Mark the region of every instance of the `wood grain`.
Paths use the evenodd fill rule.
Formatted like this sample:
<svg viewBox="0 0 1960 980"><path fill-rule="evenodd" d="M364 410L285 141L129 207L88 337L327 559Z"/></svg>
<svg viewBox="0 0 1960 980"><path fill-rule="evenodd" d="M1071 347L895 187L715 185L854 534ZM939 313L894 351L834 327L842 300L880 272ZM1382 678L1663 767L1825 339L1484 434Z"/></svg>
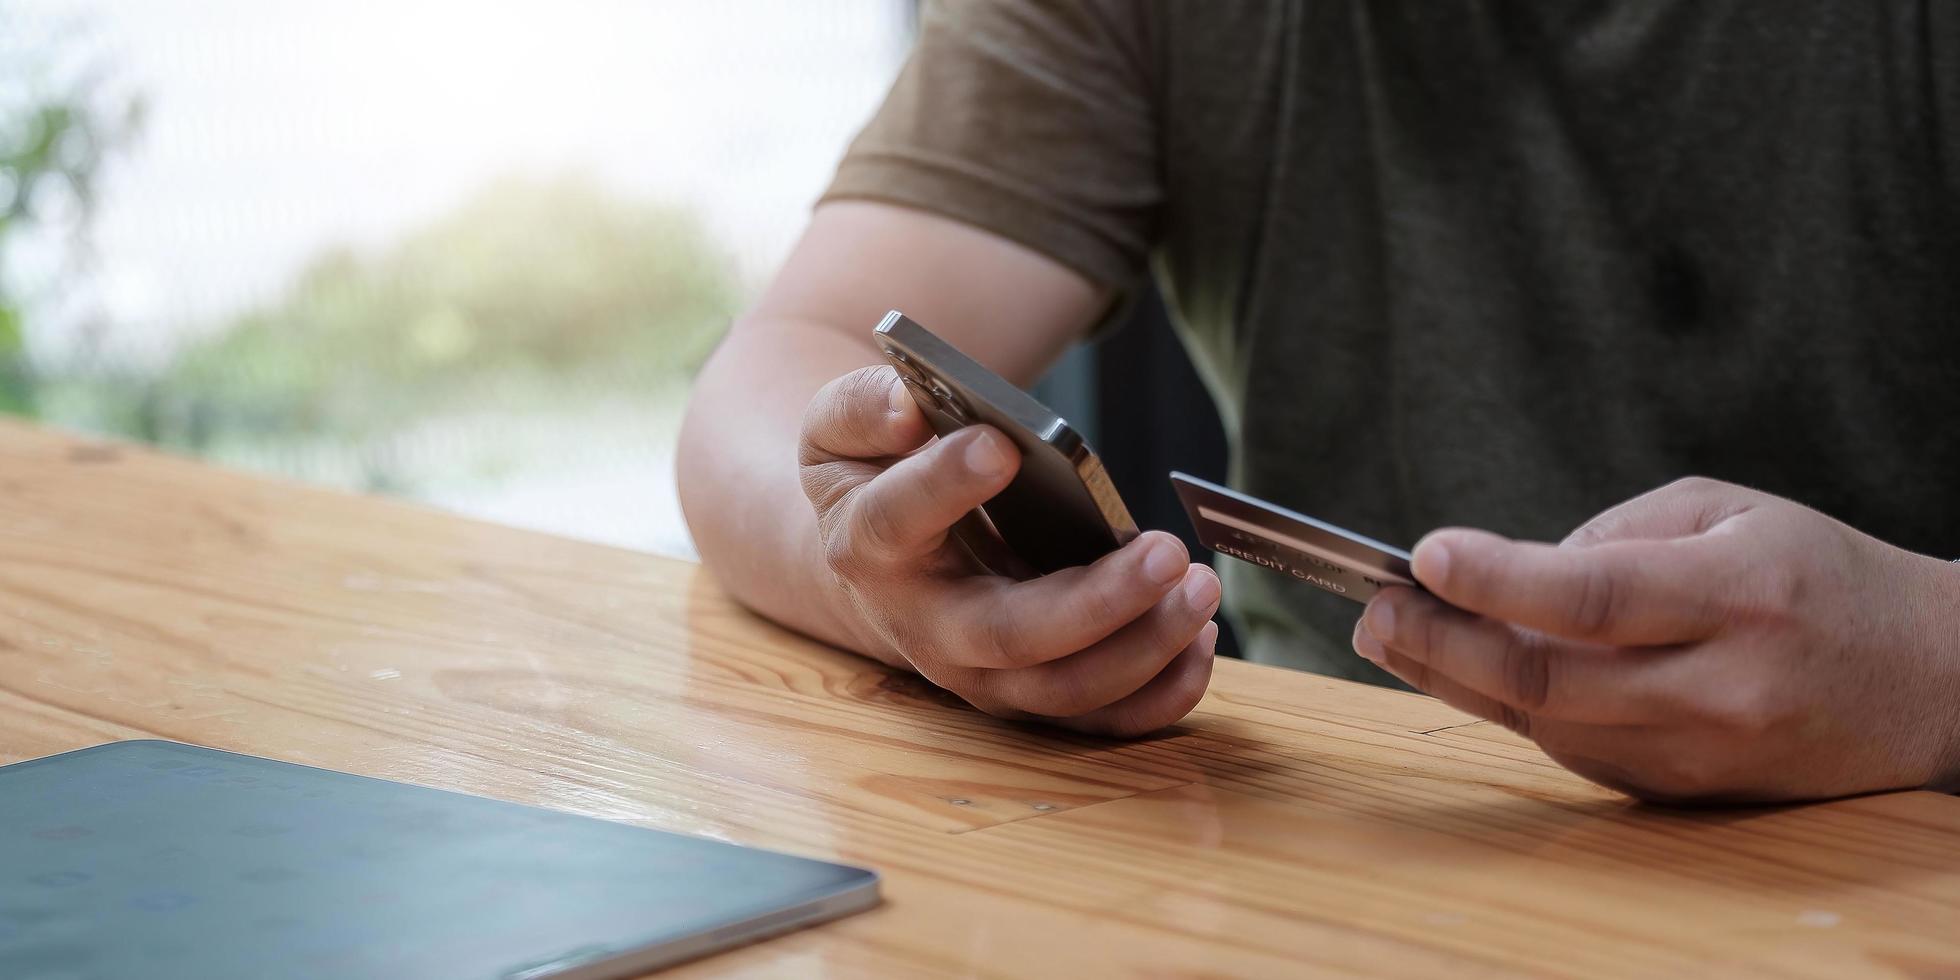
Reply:
<svg viewBox="0 0 1960 980"><path fill-rule="evenodd" d="M1567 775L1525 742L1425 698L1237 663L1220 663L1213 691L1186 724L1160 738L1121 744L1011 726L980 716L920 682L790 635L735 608L695 566L463 520L406 505L313 490L12 424L0 424L0 763L127 737L159 736L866 864L887 875L887 904L866 915L689 965L683 974L980 976L1597 975L1960 975L1960 800L1916 792L1769 811L1681 812L1637 806Z"/></svg>

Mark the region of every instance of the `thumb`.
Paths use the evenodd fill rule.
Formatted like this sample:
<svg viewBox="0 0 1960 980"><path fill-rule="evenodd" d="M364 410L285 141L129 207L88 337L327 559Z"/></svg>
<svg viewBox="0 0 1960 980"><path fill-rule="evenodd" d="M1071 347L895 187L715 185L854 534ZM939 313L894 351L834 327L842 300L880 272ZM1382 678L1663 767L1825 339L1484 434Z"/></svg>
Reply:
<svg viewBox="0 0 1960 980"><path fill-rule="evenodd" d="M1586 521L1560 542L1561 547L1590 547L1617 541L1664 540L1695 536L1754 505L1754 492L1735 485L1700 477L1681 479L1617 505Z"/></svg>
<svg viewBox="0 0 1960 980"><path fill-rule="evenodd" d="M904 455L922 446L933 433L925 417L891 366L860 368L827 383L810 401L803 419L799 452L801 465L808 466L846 460L882 460Z"/></svg>
<svg viewBox="0 0 1960 980"><path fill-rule="evenodd" d="M934 435L926 418L891 366L861 368L829 382L815 395L805 411L797 450L802 490L822 516L850 491L880 473L890 462L923 446Z"/></svg>

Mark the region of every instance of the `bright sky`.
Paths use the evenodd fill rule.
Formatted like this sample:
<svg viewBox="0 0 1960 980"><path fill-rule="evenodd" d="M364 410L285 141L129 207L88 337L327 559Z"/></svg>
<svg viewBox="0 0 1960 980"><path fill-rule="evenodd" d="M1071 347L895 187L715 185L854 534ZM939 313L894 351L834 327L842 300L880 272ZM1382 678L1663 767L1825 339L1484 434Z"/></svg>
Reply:
<svg viewBox="0 0 1960 980"><path fill-rule="evenodd" d="M277 291L306 260L330 244L386 242L503 174L584 171L622 192L690 203L707 219L753 283L777 263L848 138L875 107L904 53L907 0L344 0L332 3L254 0L8 0L15 28L72 23L109 54L120 80L144 92L151 114L142 139L112 172L95 230L103 297L126 342L145 347Z"/></svg>

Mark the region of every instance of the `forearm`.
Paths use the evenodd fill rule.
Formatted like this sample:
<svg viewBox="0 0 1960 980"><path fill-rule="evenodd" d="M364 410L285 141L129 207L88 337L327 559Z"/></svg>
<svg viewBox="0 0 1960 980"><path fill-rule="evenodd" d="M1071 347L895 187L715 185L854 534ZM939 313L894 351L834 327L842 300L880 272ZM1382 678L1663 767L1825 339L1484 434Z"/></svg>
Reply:
<svg viewBox="0 0 1960 980"><path fill-rule="evenodd" d="M840 611L843 600L822 560L813 511L798 483L797 441L803 410L818 390L831 379L879 360L869 337L859 343L837 327L752 320L739 323L704 367L695 385L680 438L676 469L681 501L700 556L735 599L756 612L790 628L832 644L868 654Z"/></svg>
<svg viewBox="0 0 1960 980"><path fill-rule="evenodd" d="M1949 793L1960 793L1960 561L1943 557L1931 558L1914 555L1915 573L1927 586L1919 600L1918 621L1926 624L1921 633L1928 642L1930 663L1927 683L1941 689L1934 701L1945 706L1942 722L1946 731L1945 751L1936 764L1936 775L1927 788Z"/></svg>

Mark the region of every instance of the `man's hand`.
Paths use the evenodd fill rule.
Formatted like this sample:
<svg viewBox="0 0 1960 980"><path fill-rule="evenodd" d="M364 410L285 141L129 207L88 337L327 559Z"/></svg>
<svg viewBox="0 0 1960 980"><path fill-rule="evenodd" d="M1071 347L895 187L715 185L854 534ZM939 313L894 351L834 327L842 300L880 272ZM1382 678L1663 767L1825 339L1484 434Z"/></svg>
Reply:
<svg viewBox="0 0 1960 980"><path fill-rule="evenodd" d="M935 440L924 416L890 367L854 371L822 388L806 412L799 449L801 484L816 510L825 563L851 608L845 617L867 652L906 666L992 715L1037 719L1100 734L1137 735L1174 723L1195 706L1208 685L1217 628L1210 620L1219 603L1220 582L1208 567L1192 564L1174 536L1152 531L1093 564L1021 582L991 574L949 533L954 525L1009 484L1020 462L1012 442L991 427L975 426Z"/></svg>
<svg viewBox="0 0 1960 980"><path fill-rule="evenodd" d="M1414 550L1414 574L1436 597L1407 588L1386 590L1371 601L1354 636L1355 650L1419 689L1535 740L1553 759L1595 782L1656 801L1767 801L1817 798L1904 787L1954 788L1960 781L1960 568L1900 550L1790 501L1719 482L1690 478L1645 495L1596 517L1557 546L1510 541L1487 533L1452 528L1428 535Z"/></svg>

